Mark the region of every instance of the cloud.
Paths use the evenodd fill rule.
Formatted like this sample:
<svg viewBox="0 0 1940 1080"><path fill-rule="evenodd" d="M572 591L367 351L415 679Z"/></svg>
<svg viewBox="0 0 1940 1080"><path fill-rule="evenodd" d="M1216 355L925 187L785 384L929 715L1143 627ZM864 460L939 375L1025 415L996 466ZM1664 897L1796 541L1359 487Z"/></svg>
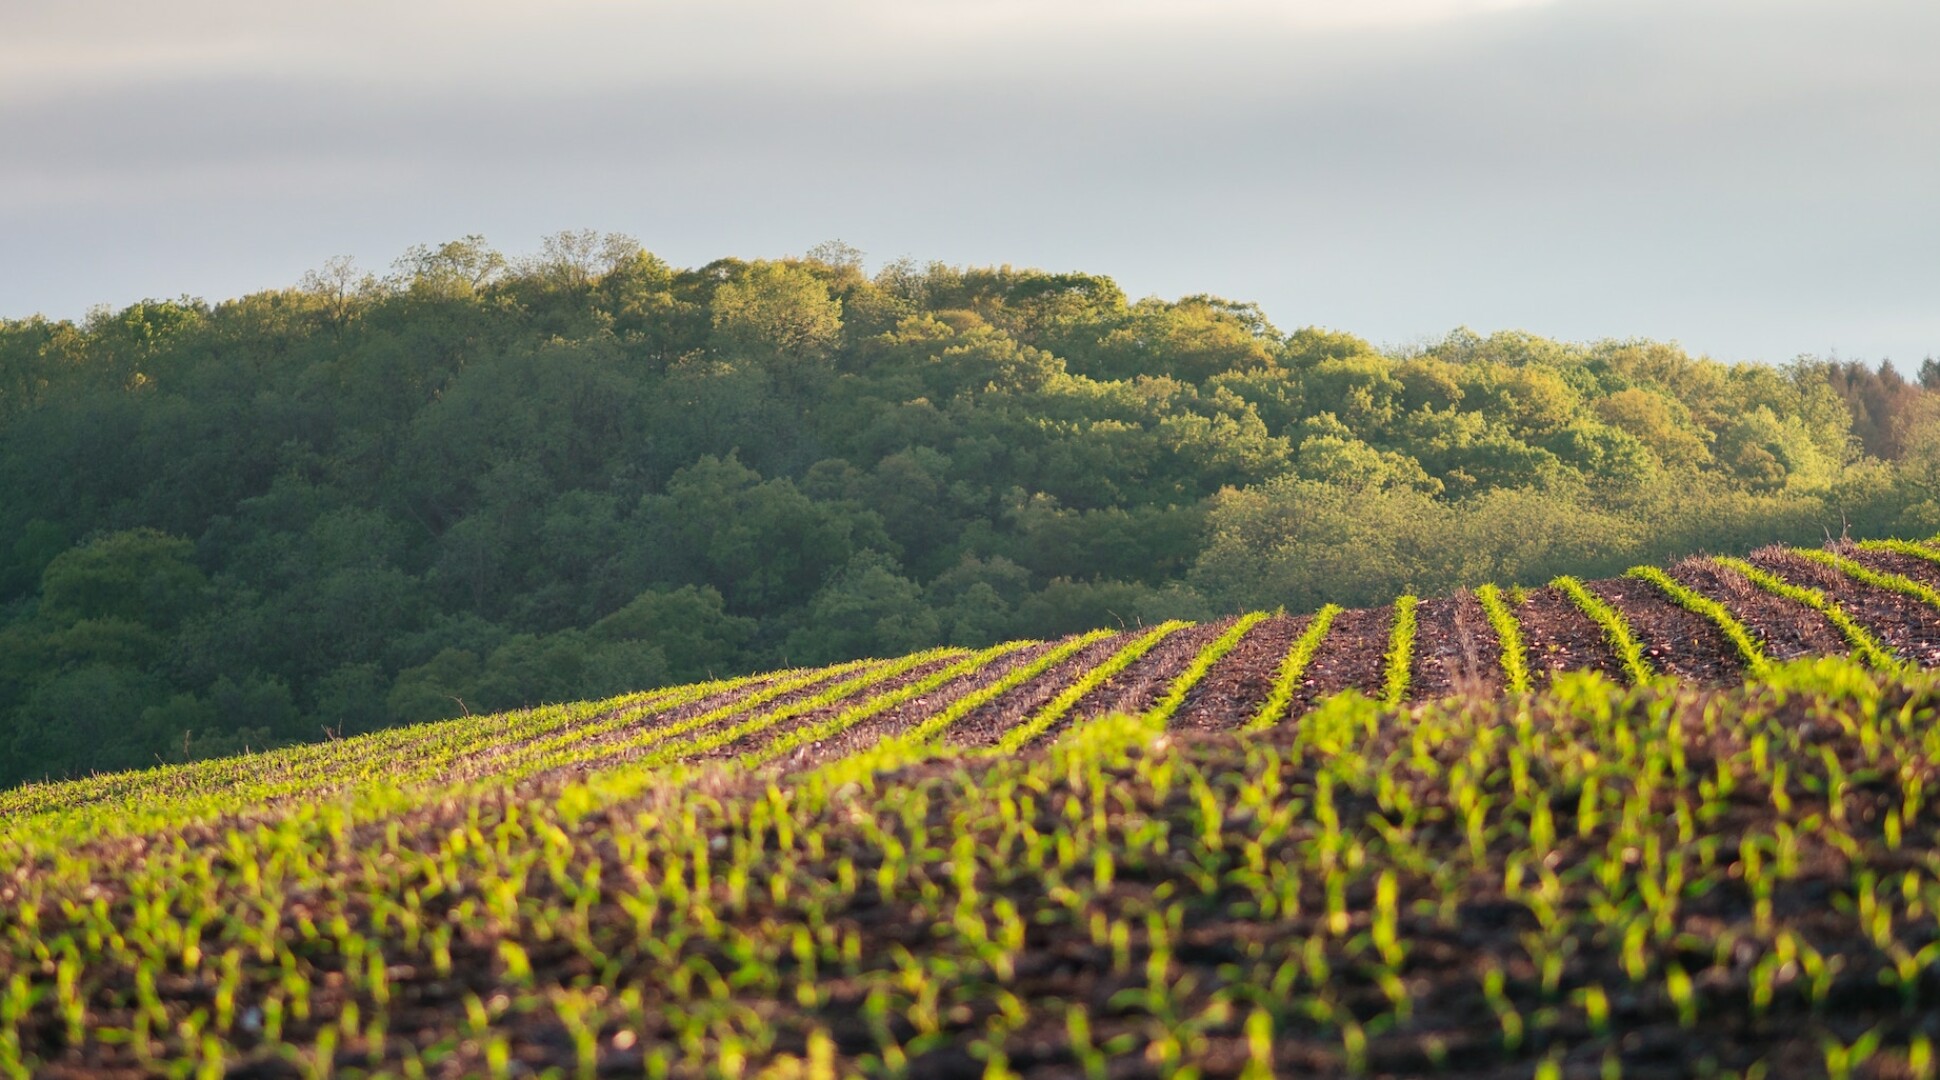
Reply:
<svg viewBox="0 0 1940 1080"><path fill-rule="evenodd" d="M1318 29L1415 27L1548 4L1557 0L1065 0L1056 4L1035 0L989 0L971 5L952 0L874 0L855 6L884 22L920 27L944 35L961 33L966 25L1035 34L1056 26L1097 27L1110 24L1173 27L1236 21L1253 27Z"/></svg>
<svg viewBox="0 0 1940 1080"><path fill-rule="evenodd" d="M781 254L839 235L882 257L1025 263L1115 273L1133 293L1213 292L1260 300L1282 325L1318 322L1398 341L1465 323L1580 336L1673 336L1729 356L1785 357L1806 349L1909 356L1940 349L1939 271L1928 254L1940 239L1940 133L1930 119L1940 74L1924 52L1940 35L1940 5L1914 0L1831 6L1799 0L1558 0L1548 3L1423 0L1346 4L1165 0L756 2L344 3L296 8L198 0L160 6L14 0L25 9L0 45L0 139L34 151L0 158L0 315L194 291L217 297L282 282L338 252L380 265L408 244L482 231L515 249L554 229L588 225L631 232L674 261Z"/></svg>
<svg viewBox="0 0 1940 1080"><path fill-rule="evenodd" d="M14 0L20 7L0 45L0 88L16 98L172 81L197 81L266 73L421 86L473 81L489 85L538 78L581 86L730 74L819 79L933 71L933 60L970 52L1001 65L1005 50L1054 43L1064 50L1176 32L1288 33L1413 28L1544 5L1554 0L845 0L781 4L762 0L563 0L541 6L510 0L350 0L298 7L222 0L185 0L165 5L131 5L113 0Z"/></svg>

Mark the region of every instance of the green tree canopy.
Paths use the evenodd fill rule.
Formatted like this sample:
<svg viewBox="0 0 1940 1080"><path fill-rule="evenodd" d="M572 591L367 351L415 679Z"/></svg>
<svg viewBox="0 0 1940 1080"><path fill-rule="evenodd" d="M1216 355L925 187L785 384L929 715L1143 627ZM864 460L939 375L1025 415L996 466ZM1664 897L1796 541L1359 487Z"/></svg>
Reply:
<svg viewBox="0 0 1940 1080"><path fill-rule="evenodd" d="M832 243L798 258L673 266L619 233L555 233L530 257L502 255L478 235L408 249L381 278L336 258L295 285L224 301L146 300L79 320L0 320L0 783L448 716L950 641L968 645L1256 607L1385 602L1394 592L1606 570L1686 552L1815 540L1842 527L1922 536L1940 529L1939 375L1843 361L1725 365L1656 341L1559 342L1520 332L1469 332L1397 349L1312 325L1283 334L1255 304L1207 295L1131 300L1111 277L1081 272L894 262L867 276L855 249Z"/></svg>

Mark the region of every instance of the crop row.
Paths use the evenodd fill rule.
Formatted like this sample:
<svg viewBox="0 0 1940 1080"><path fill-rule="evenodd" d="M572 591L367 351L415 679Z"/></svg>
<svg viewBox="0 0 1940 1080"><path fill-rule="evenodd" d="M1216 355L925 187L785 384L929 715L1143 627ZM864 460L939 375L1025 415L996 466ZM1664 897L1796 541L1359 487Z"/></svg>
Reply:
<svg viewBox="0 0 1940 1080"><path fill-rule="evenodd" d="M1626 575L1651 583L1666 595L1673 603L1704 618L1713 624L1734 647L1748 669L1755 675L1768 666L1770 661L1763 646L1736 616L1721 603L1678 582L1655 566L1639 566L1628 571Z"/></svg>
<svg viewBox="0 0 1940 1080"><path fill-rule="evenodd" d="M998 754L1013 754L1041 737L1066 717L1083 698L1132 665L1166 638L1191 625L1182 621L1170 621L1162 624L1137 637L1104 661L1074 680L1049 702L1008 730L991 750Z"/></svg>
<svg viewBox="0 0 1940 1080"><path fill-rule="evenodd" d="M1791 550L1791 554L1835 569L1849 577L1868 585L1902 595L1940 609L1940 592L1932 587L1908 577L1872 569L1850 558L1827 551L1798 548Z"/></svg>
<svg viewBox="0 0 1940 1080"><path fill-rule="evenodd" d="M1076 726L1046 754L939 757L913 743L870 784L839 763L790 785L655 784L642 770L617 770L521 793L480 789L432 804L399 804L387 788L196 837L155 837L138 860L70 852L0 886L0 1054L26 1072L279 1070L299 1074L504 1075L555 1067L569 1074L782 1071L925 1075L962 1068L1094 1072L1112 1057L1223 1074L1550 1070L1567 1061L1742 1071L1764 1059L1827 1068L1861 1057L1901 1075L1933 1075L1923 1015L1940 1004L1940 816L1940 690L1929 676L1890 684L1855 664L1783 665L1724 700L1658 684L1630 690L1588 677L1498 711L1472 702L1397 711L1349 697L1265 735L1159 744L1155 714Z"/></svg>
<svg viewBox="0 0 1940 1080"><path fill-rule="evenodd" d="M1253 718L1244 725L1244 731L1259 731L1271 728L1286 718L1302 677L1342 609L1330 603L1317 612L1289 650L1275 676L1268 695Z"/></svg>
<svg viewBox="0 0 1940 1080"><path fill-rule="evenodd" d="M1501 665L1507 690L1512 693L1527 693L1533 688L1527 660L1527 648L1517 619L1497 585L1491 583L1477 588L1475 595L1498 639Z"/></svg>
<svg viewBox="0 0 1940 1080"><path fill-rule="evenodd" d="M1407 699L1410 688L1418 626L1417 611L1420 598L1410 594L1398 598L1393 607L1389 646L1386 658L1383 699L1390 707L1398 706Z"/></svg>
<svg viewBox="0 0 1940 1080"><path fill-rule="evenodd" d="M1566 596L1579 611L1597 625L1621 664L1621 668L1633 685L1641 685L1653 676L1652 668L1644 657L1642 648L1628 622L1620 612L1573 577L1560 576L1550 583Z"/></svg>
<svg viewBox="0 0 1940 1080"><path fill-rule="evenodd" d="M759 675L584 704L427 725L229 761L208 762L0 793L0 827L18 839L32 833L41 845L93 835L134 835L367 783L434 788L456 777L491 784L515 783L564 771L661 766L721 752L735 752L747 768L767 764L966 676L1026 643L1019 642L975 657L947 649L891 661L862 661L825 669ZM1126 645L1102 666L1074 674L1060 695L997 738L997 749L1011 753L1056 727L1078 700L1132 665L1182 625L1169 623ZM1719 565L1832 623L1860 657L1877 666L1899 662L1873 633L1826 595L1737 559ZM1256 711L1237 726L1266 727L1286 719L1339 610L1332 607L1316 616L1287 653ZM1651 665L1622 610L1575 580L1561 577L1551 584L1598 627L1633 683L1652 677ZM1756 638L1724 605L1648 567L1632 572L1715 625L1751 668L1765 660ZM1514 692L1531 685L1516 604L1491 585L1476 593L1499 643L1504 682ZM1381 699L1398 705L1412 690L1417 601L1405 596L1395 605L1384 666ZM1850 557L1828 552L1795 551L1856 581L1940 608L1940 591L1913 579L1867 567ZM1265 616L1253 615L1234 625L1202 653L1161 710L1166 714ZM1901 542L1860 544L1860 550L1883 551L1940 562L1940 548ZM1048 666L1035 666L969 706L974 709L1044 674ZM952 724L961 713L920 718L914 726L927 739ZM745 750L776 730L766 750ZM894 683L900 688L870 696L873 688ZM937 664L944 668L921 677L919 670Z"/></svg>
<svg viewBox="0 0 1940 1080"><path fill-rule="evenodd" d="M1107 1058L1137 1055L1157 1069L1410 1072L1520 1062L1542 1073L1579 1049L1620 1065L1639 1033L1672 1032L1691 1066L1746 1067L1773 1046L1843 1069L1871 1056L1908 1075L1932 1075L1931 1046L1911 1016L1940 1005L1940 826L1931 807L1940 766L1935 682L1908 672L1834 597L1738 559L1719 564L1836 627L1869 664L1774 665L1727 606L1657 571L1634 572L1735 643L1758 681L1720 704L1652 678L1625 611L1569 578L1554 584L1614 647L1635 687L1579 676L1497 708L1426 703L1400 713L1420 658L1418 600L1398 600L1387 632L1382 703L1345 695L1286 724L1340 613L1324 609L1286 646L1244 737L1164 744L1156 739L1200 686L1268 623L1256 613L1186 639L1187 623L785 672L368 736L250 758L10 793L0 844L0 1076L91 1072L498 1075L541 1069L653 1073L707 1060L719 1068L926 1075L965 1053L986 1073L1025 1065L1096 1075ZM777 784L765 767L932 700L895 733ZM1512 689L1525 651L1521 594L1478 589ZM1835 553L1800 553L1858 583L1940 606L1932 588ZM1038 697L985 751L964 753L951 734L972 715L998 716L1029 691ZM1105 702L1150 685L1139 715L1083 722Z"/></svg>
<svg viewBox="0 0 1940 1080"><path fill-rule="evenodd" d="M1874 634L1855 619L1821 590L1795 584L1743 560L1729 557L1718 557L1715 561L1720 565L1733 571L1767 592L1817 611L1836 627L1852 646L1853 655L1874 668L1883 671L1897 670L1903 665Z"/></svg>

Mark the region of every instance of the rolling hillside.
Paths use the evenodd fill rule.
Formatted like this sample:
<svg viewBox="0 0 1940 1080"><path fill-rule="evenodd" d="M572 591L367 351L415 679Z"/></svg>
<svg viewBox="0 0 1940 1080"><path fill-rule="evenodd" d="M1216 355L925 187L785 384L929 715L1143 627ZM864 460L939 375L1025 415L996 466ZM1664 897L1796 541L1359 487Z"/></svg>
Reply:
<svg viewBox="0 0 1940 1080"><path fill-rule="evenodd" d="M1617 579L1399 601L1387 608L1174 623L797 670L416 727L266 754L0 791L0 1075L692 1075L1268 1075L1277 1070L1468 1075L1687 1075L1700 1070L1933 1076L1933 1007L1940 1002L1940 733L1933 667L1940 667L1940 543L1875 542L1643 568Z"/></svg>
<svg viewBox="0 0 1940 1080"><path fill-rule="evenodd" d="M1827 359L1724 363L1643 338L1577 342L1464 330L1385 349L1339 329L1278 329L1255 304L1207 295L1135 299L1104 274L897 262L868 277L847 251L677 268L620 235L559 234L531 259L501 254L478 237L408 251L389 276L349 287L341 277L219 301L145 301L76 321L0 318L0 787L213 758L353 733L799 666L1276 608L1382 607L1406 590L1439 597L1479 583L1606 577L1702 551L1743 554L1766 543L1818 545L1829 522L1864 536L1926 536L1940 529L1940 359L1919 372Z"/></svg>

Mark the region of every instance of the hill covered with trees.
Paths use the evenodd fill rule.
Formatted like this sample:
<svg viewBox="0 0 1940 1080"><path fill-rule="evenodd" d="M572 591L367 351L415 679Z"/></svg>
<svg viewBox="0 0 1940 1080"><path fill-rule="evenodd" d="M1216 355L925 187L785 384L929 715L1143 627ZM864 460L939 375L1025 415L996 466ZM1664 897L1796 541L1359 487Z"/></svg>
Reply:
<svg viewBox="0 0 1940 1080"><path fill-rule="evenodd" d="M1829 531L1927 536L1940 522L1940 363L1918 374L1825 361L1725 366L1652 341L1565 344L1522 334L1469 334L1386 352L1343 332L1276 329L1256 306L1209 297L1132 301L1106 276L898 263L866 277L856 252L833 244L799 259L672 267L621 236L553 236L538 256L512 262L474 238L410 251L381 279L335 262L297 286L225 302L149 301L73 321L0 321L0 782L136 765L546 701L575 700L741 672L1259 608L1378 604L1403 591L1603 573L1696 550L1742 552L1771 541L1817 542Z"/></svg>

